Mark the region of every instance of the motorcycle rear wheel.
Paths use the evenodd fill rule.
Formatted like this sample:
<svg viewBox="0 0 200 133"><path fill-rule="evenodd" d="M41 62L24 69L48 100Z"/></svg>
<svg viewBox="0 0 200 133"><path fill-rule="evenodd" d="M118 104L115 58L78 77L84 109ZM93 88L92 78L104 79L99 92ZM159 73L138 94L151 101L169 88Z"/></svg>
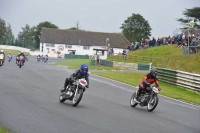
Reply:
<svg viewBox="0 0 200 133"><path fill-rule="evenodd" d="M137 106L139 104L135 102L134 99L136 96L136 92L134 93L133 94L130 100L130 106L133 107Z"/></svg>
<svg viewBox="0 0 200 133"><path fill-rule="evenodd" d="M78 92L78 96L77 98L77 94L73 96L72 102L72 106L74 106L74 107L78 105L82 98L83 94L83 89L79 89Z"/></svg>
<svg viewBox="0 0 200 133"><path fill-rule="evenodd" d="M150 100L149 101L147 106L147 110L150 112L152 112L157 106L159 99L157 95L155 96ZM152 100L153 100L153 101L152 102Z"/></svg>

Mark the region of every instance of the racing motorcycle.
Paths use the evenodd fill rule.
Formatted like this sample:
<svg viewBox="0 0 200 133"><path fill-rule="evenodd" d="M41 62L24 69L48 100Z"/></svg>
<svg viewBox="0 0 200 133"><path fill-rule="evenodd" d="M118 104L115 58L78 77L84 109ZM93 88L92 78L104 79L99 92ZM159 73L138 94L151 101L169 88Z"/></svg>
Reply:
<svg viewBox="0 0 200 133"><path fill-rule="evenodd" d="M20 56L18 60L18 64L19 68L23 67L21 66L25 64L24 63L25 60L23 56Z"/></svg>
<svg viewBox="0 0 200 133"><path fill-rule="evenodd" d="M40 61L40 57L38 55L37 57L37 61L39 62Z"/></svg>
<svg viewBox="0 0 200 133"><path fill-rule="evenodd" d="M74 107L78 105L82 98L84 90L86 89L87 81L83 78L81 79L77 79L74 81L73 82L73 83L68 85L65 91L61 93L59 97L59 101L62 103L66 101L67 100L71 100L72 102L72 106L74 106Z"/></svg>
<svg viewBox="0 0 200 133"><path fill-rule="evenodd" d="M0 54L0 66L4 65L3 64L4 59L4 55L2 54Z"/></svg>
<svg viewBox="0 0 200 133"><path fill-rule="evenodd" d="M10 62L12 58L12 56L10 55L8 55L8 61Z"/></svg>
<svg viewBox="0 0 200 133"><path fill-rule="evenodd" d="M158 87L153 86L151 87L146 88L148 89L142 90L141 94L138 99L139 102L140 100L140 103L137 103L134 99L136 96L136 92L133 94L130 100L130 106L133 107L137 106L139 104L141 107L146 106L147 106L147 110L150 112L154 110L156 107L158 103L159 99L158 97L159 89Z"/></svg>
<svg viewBox="0 0 200 133"><path fill-rule="evenodd" d="M43 60L46 64L46 61L47 63L48 57L45 56Z"/></svg>

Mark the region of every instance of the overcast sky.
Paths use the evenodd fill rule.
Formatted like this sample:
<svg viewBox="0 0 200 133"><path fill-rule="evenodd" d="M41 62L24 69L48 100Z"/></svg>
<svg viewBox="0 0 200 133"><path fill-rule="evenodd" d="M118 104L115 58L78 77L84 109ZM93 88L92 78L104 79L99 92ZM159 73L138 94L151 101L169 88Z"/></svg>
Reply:
<svg viewBox="0 0 200 133"><path fill-rule="evenodd" d="M200 6L200 0L0 0L0 18L4 19L6 22L11 24L15 38L18 34L21 30L22 32L21 27L23 27L27 24L32 27L38 24L43 21L49 21L55 24L61 29L67 29L71 27L75 27L78 20L80 23L80 28L85 30L101 32L121 32L120 28L125 19L130 16L134 13L138 13L142 15L149 23L152 29L152 36L157 37L172 35L173 31L177 28L181 27L179 22L176 21L177 18L183 17L182 13L184 9L189 8Z"/></svg>

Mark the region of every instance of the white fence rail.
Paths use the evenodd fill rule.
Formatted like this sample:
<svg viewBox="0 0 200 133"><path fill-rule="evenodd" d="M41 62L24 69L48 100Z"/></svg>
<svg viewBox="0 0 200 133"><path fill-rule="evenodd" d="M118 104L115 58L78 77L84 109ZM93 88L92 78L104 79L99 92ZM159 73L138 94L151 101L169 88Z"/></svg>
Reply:
<svg viewBox="0 0 200 133"><path fill-rule="evenodd" d="M163 81L164 82L172 84L178 86L183 87L187 89L195 90L196 91L200 91L200 76L199 74L195 74L181 71L168 69L166 68L157 68L158 70L158 76L159 80Z"/></svg>

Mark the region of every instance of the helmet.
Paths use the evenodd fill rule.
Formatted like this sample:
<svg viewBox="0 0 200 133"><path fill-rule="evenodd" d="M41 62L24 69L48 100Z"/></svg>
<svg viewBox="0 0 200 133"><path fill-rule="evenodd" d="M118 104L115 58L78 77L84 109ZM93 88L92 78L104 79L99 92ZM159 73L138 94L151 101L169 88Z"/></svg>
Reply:
<svg viewBox="0 0 200 133"><path fill-rule="evenodd" d="M154 77L156 77L157 73L158 72L156 68L152 68L150 72L150 74Z"/></svg>
<svg viewBox="0 0 200 133"><path fill-rule="evenodd" d="M21 53L24 53L24 51L21 51Z"/></svg>
<svg viewBox="0 0 200 133"><path fill-rule="evenodd" d="M88 71L88 66L86 64L82 64L80 68L80 70L82 74L86 74Z"/></svg>
<svg viewBox="0 0 200 133"><path fill-rule="evenodd" d="M2 49L1 52L4 52Z"/></svg>

